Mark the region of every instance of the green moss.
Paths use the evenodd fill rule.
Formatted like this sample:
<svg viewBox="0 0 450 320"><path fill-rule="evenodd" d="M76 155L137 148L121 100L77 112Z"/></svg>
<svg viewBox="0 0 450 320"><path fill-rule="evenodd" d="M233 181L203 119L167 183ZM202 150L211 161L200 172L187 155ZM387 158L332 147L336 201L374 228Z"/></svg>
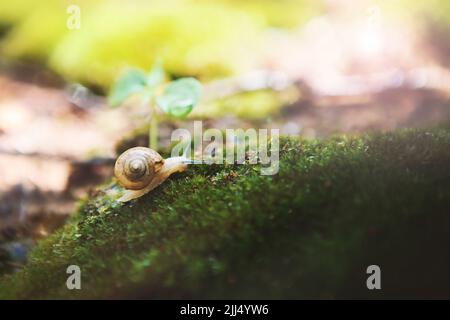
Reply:
<svg viewBox="0 0 450 320"><path fill-rule="evenodd" d="M83 203L67 225L44 241L33 251L26 267L15 275L3 278L0 283L0 298L86 298L103 297L190 298L288 298L359 297L449 297L450 237L450 132L446 130L404 130L396 133L368 135L361 138L341 137L323 141L282 140L280 171L276 176L261 176L256 168L249 165L201 166L192 167L188 172L174 176L153 192L130 204L120 205L102 192ZM365 287L367 267L371 264L379 264L382 270L382 293L369 291ZM69 264L78 264L82 271L82 290L68 291L65 286L66 269Z"/></svg>

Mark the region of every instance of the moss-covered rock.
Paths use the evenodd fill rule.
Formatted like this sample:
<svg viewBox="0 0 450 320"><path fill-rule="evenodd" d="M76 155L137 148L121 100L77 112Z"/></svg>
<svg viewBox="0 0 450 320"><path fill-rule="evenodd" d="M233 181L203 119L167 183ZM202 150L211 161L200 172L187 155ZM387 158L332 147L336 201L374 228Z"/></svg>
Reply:
<svg viewBox="0 0 450 320"><path fill-rule="evenodd" d="M282 140L280 170L276 176L261 176L257 167L249 165L209 166L193 166L188 172L174 176L153 192L129 204L120 205L100 191L84 202L66 226L39 244L23 270L0 280L0 298L81 298L134 297L157 298L286 298L371 297L450 297L450 250L450 132L446 130L421 131L407 130L389 134L375 134L363 137L340 137L324 141ZM380 265L382 272L382 291L374 292L366 289L366 267L372 264ZM66 267L74 263L82 269L82 289L69 291L66 287Z"/></svg>

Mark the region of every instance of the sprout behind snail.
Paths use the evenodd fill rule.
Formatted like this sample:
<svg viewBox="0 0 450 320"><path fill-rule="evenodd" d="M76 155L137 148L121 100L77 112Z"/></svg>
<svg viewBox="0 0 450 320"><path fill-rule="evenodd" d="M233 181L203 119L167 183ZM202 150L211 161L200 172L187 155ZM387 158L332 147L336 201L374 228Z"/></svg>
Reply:
<svg viewBox="0 0 450 320"><path fill-rule="evenodd" d="M189 162L185 157L175 157L163 159L160 154L150 148L140 147L134 147L121 154L116 161L114 169L114 173L118 181L126 190L122 197L117 200L121 202L126 202L144 195L158 186L168 178L172 173L185 171Z"/></svg>

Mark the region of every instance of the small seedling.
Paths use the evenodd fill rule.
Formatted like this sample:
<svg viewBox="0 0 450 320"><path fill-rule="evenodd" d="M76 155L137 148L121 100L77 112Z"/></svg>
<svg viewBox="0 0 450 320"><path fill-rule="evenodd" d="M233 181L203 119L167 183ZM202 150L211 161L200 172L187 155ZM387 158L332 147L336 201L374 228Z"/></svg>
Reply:
<svg viewBox="0 0 450 320"><path fill-rule="evenodd" d="M192 110L199 103L202 89L201 85L195 78L181 78L167 83L165 72L160 63L157 63L147 75L142 69L131 69L124 73L117 81L113 88L109 97L109 102L111 106L116 107L121 105L131 96L138 95L143 103L148 105L150 110L149 147L155 150L158 150L158 128L159 116L156 108L159 107L163 114L169 117L182 118L186 117Z"/></svg>

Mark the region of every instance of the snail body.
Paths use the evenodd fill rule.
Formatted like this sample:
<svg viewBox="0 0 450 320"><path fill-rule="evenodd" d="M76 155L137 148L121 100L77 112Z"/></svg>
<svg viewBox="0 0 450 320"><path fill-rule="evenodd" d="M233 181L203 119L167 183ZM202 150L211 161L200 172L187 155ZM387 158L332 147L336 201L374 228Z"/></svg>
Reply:
<svg viewBox="0 0 450 320"><path fill-rule="evenodd" d="M187 159L183 157L175 157L163 159L161 155L152 149L143 147L134 147L121 154L116 161L114 169L114 173L119 183L126 189L124 194L117 200L120 202L126 202L140 197L154 189L162 183L172 174L176 172L181 172L187 170Z"/></svg>

